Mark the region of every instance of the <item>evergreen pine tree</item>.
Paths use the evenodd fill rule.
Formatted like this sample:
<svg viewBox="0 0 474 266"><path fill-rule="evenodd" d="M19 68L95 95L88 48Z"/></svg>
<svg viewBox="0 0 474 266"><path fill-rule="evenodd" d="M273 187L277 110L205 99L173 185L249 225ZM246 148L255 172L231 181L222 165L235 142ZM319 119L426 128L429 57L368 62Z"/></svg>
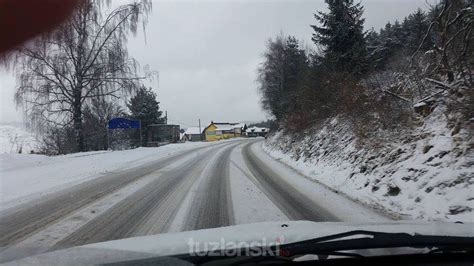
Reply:
<svg viewBox="0 0 474 266"><path fill-rule="evenodd" d="M294 36L289 36L286 41L284 48L284 78L285 82L284 86L285 92L284 98L287 105L285 109L287 113L295 111L299 108L298 103L299 84L308 68L308 59L306 54L304 50L300 48L299 42Z"/></svg>
<svg viewBox="0 0 474 266"><path fill-rule="evenodd" d="M409 15L406 19L404 23L404 27L406 32L407 32L406 45L407 50L412 53L416 51L422 42L425 35L429 27L429 22L426 14L419 8L415 13ZM431 39L427 38L423 44L421 48L422 52L428 50L432 45Z"/></svg>
<svg viewBox="0 0 474 266"><path fill-rule="evenodd" d="M158 124L166 122L162 115L162 111L159 110L159 103L156 99L156 94L151 88L147 88L143 85L138 91L136 95L130 99L127 105L130 111L131 118L141 121L143 145L146 144L147 138L147 126L151 124ZM135 134L138 140L139 138L139 134Z"/></svg>
<svg viewBox="0 0 474 266"><path fill-rule="evenodd" d="M323 63L333 71L351 73L357 75L363 74L367 69L367 52L365 36L363 26L365 20L362 18L363 12L363 8L360 3L354 4L354 0L324 0L328 4L329 12L327 13L319 12L314 15L320 25L311 25L314 31L312 40L318 45L323 46Z"/></svg>
<svg viewBox="0 0 474 266"><path fill-rule="evenodd" d="M397 21L396 20L393 24L389 22L380 31L379 35L368 36L372 39L378 39L376 40L370 40L370 43L377 43L376 47L370 47L370 59L374 62L373 67L375 69L384 69L388 60L405 49L406 36L408 35L405 28L405 23L402 24Z"/></svg>

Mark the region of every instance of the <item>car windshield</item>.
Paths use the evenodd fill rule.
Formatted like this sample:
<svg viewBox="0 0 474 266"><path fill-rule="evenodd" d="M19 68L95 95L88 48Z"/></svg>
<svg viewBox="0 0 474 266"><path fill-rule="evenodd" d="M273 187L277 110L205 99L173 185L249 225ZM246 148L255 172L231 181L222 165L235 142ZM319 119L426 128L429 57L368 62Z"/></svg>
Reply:
<svg viewBox="0 0 474 266"><path fill-rule="evenodd" d="M405 241L394 245L390 237L378 238L369 249L407 247L419 253L465 252L466 243L472 243L474 210L474 67L473 0L177 0L50 0L46 1L0 0L0 263L61 251L75 247L60 259L76 259L79 264L100 256L132 260L153 257L180 258L187 262L204 262L185 257L211 250L239 251L243 247L287 247L284 255L273 256L279 261L295 255L344 256L340 247L313 242L303 248L297 243L342 234L361 231L403 235ZM47 260L32 263L49 264ZM421 235L428 238L408 238Z"/></svg>

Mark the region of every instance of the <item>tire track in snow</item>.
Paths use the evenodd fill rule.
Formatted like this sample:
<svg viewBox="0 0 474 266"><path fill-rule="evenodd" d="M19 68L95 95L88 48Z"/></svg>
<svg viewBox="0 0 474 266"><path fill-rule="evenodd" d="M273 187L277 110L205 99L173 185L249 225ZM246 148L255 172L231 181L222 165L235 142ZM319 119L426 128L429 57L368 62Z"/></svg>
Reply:
<svg viewBox="0 0 474 266"><path fill-rule="evenodd" d="M187 164L180 168L161 174L161 177L146 186L118 203L98 217L88 223L57 243L52 249L58 249L98 242L124 238L141 235L154 234L166 232L177 212L181 203L188 193L190 188L196 180L207 159L213 155L212 151L233 144L224 144L211 149L203 156L198 154Z"/></svg>
<svg viewBox="0 0 474 266"><path fill-rule="evenodd" d="M34 202L30 202L5 210L0 213L0 247L10 246L18 242L45 227L83 207L96 201L124 187L134 181L155 171L169 164L175 160L190 153L203 149L210 148L207 146L184 151L166 158L162 158L156 161L149 162L139 166L121 170L115 173L111 173L82 183L47 196L44 200L38 200ZM226 145L224 144L218 144L214 146Z"/></svg>
<svg viewBox="0 0 474 266"><path fill-rule="evenodd" d="M255 177L257 179L250 179L253 181L257 180L259 182L256 185L260 188L275 205L279 207L286 216L293 220L329 221L336 221L340 220L325 209L319 206L310 199L295 188L288 182L282 178L252 152L251 147L256 142L251 142L244 146L243 151L244 159L248 168Z"/></svg>
<svg viewBox="0 0 474 266"><path fill-rule="evenodd" d="M275 221L285 221L290 220L261 190L256 184L258 183L248 168L243 157L242 150L246 143L242 143L231 153L230 178L230 182L232 190L232 199L234 211L235 224L242 224Z"/></svg>
<svg viewBox="0 0 474 266"><path fill-rule="evenodd" d="M230 156L232 152L240 143L222 149L219 153L215 154L202 174L202 179L191 205L182 230L185 231L219 227L226 226L234 224L233 210L229 174L230 160Z"/></svg>

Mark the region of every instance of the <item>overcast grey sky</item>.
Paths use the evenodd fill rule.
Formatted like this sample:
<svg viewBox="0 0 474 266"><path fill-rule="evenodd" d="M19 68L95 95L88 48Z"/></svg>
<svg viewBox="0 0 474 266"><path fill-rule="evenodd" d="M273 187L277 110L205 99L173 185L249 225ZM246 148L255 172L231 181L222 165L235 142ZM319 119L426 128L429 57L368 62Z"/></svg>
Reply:
<svg viewBox="0 0 474 266"><path fill-rule="evenodd" d="M170 123L179 123L183 126L195 126L199 117L204 124L210 121L256 121L265 119L266 115L260 107L256 81L256 70L264 52L266 40L281 33L290 34L304 41L308 46L313 47L311 40L312 30L309 25L316 23L312 14L319 10L325 10L324 0L307 1L303 0L227 1L199 1L153 1L153 8L146 31L146 43L144 36L140 33L129 41L129 53L139 61L142 66L148 65L153 70L159 71L159 79L148 84L157 92L162 111L167 109ZM380 29L386 22L401 19L419 7L427 9L426 0L361 0L365 8L366 28ZM0 122L21 121L21 111L16 110L13 100L15 81L11 73L0 70L0 89L1 97Z"/></svg>

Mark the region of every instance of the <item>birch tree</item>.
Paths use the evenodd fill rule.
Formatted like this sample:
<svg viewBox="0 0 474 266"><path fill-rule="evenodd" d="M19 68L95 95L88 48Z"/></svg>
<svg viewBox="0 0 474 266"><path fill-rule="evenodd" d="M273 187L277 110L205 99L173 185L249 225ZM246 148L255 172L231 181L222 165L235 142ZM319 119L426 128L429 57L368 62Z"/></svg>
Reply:
<svg viewBox="0 0 474 266"><path fill-rule="evenodd" d="M92 99L103 98L118 98L123 93L132 91L139 87L140 80L146 76L138 76L138 63L127 54L127 37L136 33L139 26L145 28L148 13L151 9L151 2L147 0L142 0L120 6L105 14L104 10L111 7L110 1L96 0L85 0L75 12L70 20L48 34L36 39L18 50L16 54L17 80L16 101L24 110L33 123L40 126L49 125L54 125L62 127L72 127L74 132L76 151L84 151L83 114L84 108Z"/></svg>

